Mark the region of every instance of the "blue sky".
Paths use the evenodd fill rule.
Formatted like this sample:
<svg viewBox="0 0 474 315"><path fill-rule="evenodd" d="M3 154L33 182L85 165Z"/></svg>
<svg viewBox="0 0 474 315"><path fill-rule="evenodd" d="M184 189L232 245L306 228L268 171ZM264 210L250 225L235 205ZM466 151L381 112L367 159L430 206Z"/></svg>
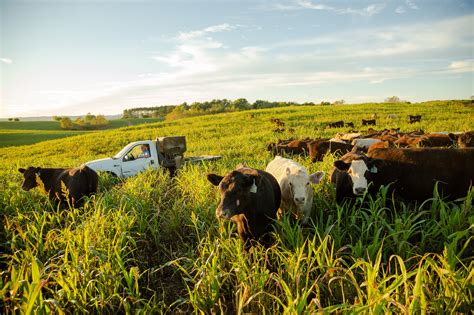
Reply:
<svg viewBox="0 0 474 315"><path fill-rule="evenodd" d="M131 107L164 105L224 98L233 99L243 97L251 101L258 99L306 102L332 101L342 99L352 103L379 101L394 95L410 101L441 99L469 99L474 92L474 0L445 0L427 1L405 0L341 1L293 0L255 1L209 0L205 1L87 0L0 0L0 117L49 115L114 114Z"/></svg>

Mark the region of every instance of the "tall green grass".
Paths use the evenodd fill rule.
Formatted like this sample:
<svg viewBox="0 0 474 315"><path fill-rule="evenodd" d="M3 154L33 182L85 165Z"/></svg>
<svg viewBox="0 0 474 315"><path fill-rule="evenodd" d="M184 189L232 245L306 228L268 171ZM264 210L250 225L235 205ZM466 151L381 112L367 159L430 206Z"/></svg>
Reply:
<svg viewBox="0 0 474 315"><path fill-rule="evenodd" d="M214 214L219 195L205 177L206 172L226 173L240 162L263 170L272 157L265 149L267 143L281 137L329 136L346 128L328 130L323 127L325 122L341 119L357 122L376 111L382 117L379 121L380 127L400 127L404 130L423 129L427 131L464 131L474 129L473 109L460 102L432 102L423 104L375 104L326 107L293 107L254 111L255 118L251 119L248 112L215 115L137 126L39 143L28 147L0 149L0 205L3 227L0 231L1 259L0 293L2 310L7 313L158 313L289 313L302 314L335 312L344 313L472 313L474 278L473 242L474 216L473 206L474 188L466 193L466 198L455 202L444 201L435 193L432 199L420 204L395 201L382 189L377 196L363 196L353 205L336 205L333 187L326 178L317 186L310 226L302 228L287 214L274 224L275 244L268 248L257 246L244 253L232 223L218 221ZM89 160L112 155L130 141L180 134L187 136L188 155L221 154L224 159L202 165L185 165L173 179L166 172L149 170L125 181L118 181L106 176L100 176L99 193L87 200L82 208L59 209L38 189L27 192L20 190L22 178L17 168L31 165L47 167L75 166ZM336 157L328 154L322 162L314 164L305 157L294 157L312 172L318 170L329 172ZM273 134L270 117L279 117L295 130L296 134ZM409 126L406 116L410 114L423 114L422 123ZM396 113L400 118L396 122L386 119L386 113Z"/></svg>

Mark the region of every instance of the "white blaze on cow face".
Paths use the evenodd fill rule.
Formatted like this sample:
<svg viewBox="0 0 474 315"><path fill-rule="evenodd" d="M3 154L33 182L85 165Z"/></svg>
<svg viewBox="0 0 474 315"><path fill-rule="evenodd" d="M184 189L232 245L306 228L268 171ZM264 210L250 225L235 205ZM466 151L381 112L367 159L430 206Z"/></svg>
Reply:
<svg viewBox="0 0 474 315"><path fill-rule="evenodd" d="M353 193L356 195L360 195L364 193L367 189L368 185L367 179L366 179L365 175L368 170L368 168L364 160L355 160L353 161L352 161L351 165L347 172L351 178L351 179L353 183Z"/></svg>

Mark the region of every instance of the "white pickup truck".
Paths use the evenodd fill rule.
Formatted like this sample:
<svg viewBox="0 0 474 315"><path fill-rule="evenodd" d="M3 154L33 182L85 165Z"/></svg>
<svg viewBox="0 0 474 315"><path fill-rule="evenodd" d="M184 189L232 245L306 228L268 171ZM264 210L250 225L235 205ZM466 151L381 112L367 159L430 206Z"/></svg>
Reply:
<svg viewBox="0 0 474 315"><path fill-rule="evenodd" d="M199 162L216 160L222 158L219 156L204 156L183 158L183 154L186 150L186 142L184 136L174 136L170 137L160 137L155 140L148 140L133 142L128 144L113 157L90 161L84 164L98 172L105 172L121 178L125 178L133 176L149 167L156 169L162 167L169 169L172 173L184 163L189 162Z"/></svg>

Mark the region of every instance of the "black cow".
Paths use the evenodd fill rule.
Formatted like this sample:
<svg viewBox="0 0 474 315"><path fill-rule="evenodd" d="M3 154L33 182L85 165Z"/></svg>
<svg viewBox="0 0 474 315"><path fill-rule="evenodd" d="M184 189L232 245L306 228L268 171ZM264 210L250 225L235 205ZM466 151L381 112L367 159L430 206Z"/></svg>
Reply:
<svg viewBox="0 0 474 315"><path fill-rule="evenodd" d="M347 122L346 125L346 127L355 128L354 125L354 123L352 122Z"/></svg>
<svg viewBox="0 0 474 315"><path fill-rule="evenodd" d="M43 184L46 191L49 195L50 200L59 202L66 201L66 197L67 195L70 203L75 206L79 206L82 202L82 197L91 195L97 192L98 182L98 176L96 172L87 166L83 166L76 168L72 168L68 169L64 168L49 168L31 167L31 166L26 169L19 167L19 172L23 174L24 178L22 189L27 191L39 185L38 180ZM63 191L64 186L67 190L67 194L65 195Z"/></svg>
<svg viewBox="0 0 474 315"><path fill-rule="evenodd" d="M261 242L264 245L270 245L270 232L272 232L272 223L276 219L277 213L281 200L281 193L279 185L275 178L267 172L246 167L241 167L228 173L224 176L213 174L207 174L207 178L213 185L218 186L221 196L221 200L216 210L216 216L219 218L230 220L237 224L238 233L247 250L252 245L252 241L256 240Z"/></svg>
<svg viewBox="0 0 474 315"><path fill-rule="evenodd" d="M332 128L344 127L344 121L337 121L335 122L331 122L327 123L327 127Z"/></svg>
<svg viewBox="0 0 474 315"><path fill-rule="evenodd" d="M376 119L372 119L368 120L362 119L362 124L363 126L368 125L374 125L375 127L376 123Z"/></svg>
<svg viewBox="0 0 474 315"><path fill-rule="evenodd" d="M335 168L331 177L331 181L336 184L336 197L338 204L346 197L350 198L364 193L368 190L373 194L377 192L382 185L386 186L390 184L389 196L394 191L397 196L409 200L423 201L432 197L434 188L437 183L440 194L450 200L466 196L468 190L474 180L474 168L470 165L474 159L474 148L461 149L439 148L412 148L408 149L375 149L367 156L359 152L350 152L334 163Z"/></svg>
<svg viewBox="0 0 474 315"><path fill-rule="evenodd" d="M420 122L421 121L421 117L423 116L419 115L409 115L410 122L408 123L412 124L416 122Z"/></svg>

